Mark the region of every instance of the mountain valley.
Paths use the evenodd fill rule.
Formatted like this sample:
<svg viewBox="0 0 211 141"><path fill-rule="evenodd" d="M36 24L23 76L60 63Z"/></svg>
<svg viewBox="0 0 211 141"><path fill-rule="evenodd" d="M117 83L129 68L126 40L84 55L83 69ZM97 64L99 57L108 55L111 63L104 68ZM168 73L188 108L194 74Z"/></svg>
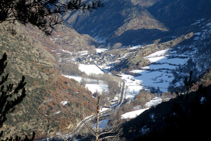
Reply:
<svg viewBox="0 0 211 141"><path fill-rule="evenodd" d="M100 119L101 132L117 124L121 125L121 135L116 139L123 140L148 140L158 137L170 137L170 131L178 132L173 126L178 122L178 129L189 129L184 123L188 121L192 128L189 132L194 132L192 123L196 123L197 119L204 120L197 113L205 116L210 107L210 97L209 93L211 81L211 17L210 13L211 0L101 0L106 6L86 13L81 10L72 11L62 15L63 23L57 26L51 36L44 35L42 31L31 25L24 25L17 23L11 26L4 23L0 23L0 44L1 56L6 52L8 56L6 73L9 73L9 82L17 83L24 74L27 83L26 87L27 95L23 102L16 107L15 111L8 115L7 120L1 130L4 130L5 137L10 136L31 134L35 130L37 140L51 140L56 139L61 140L65 139L72 140L90 140L95 138L85 125L89 123L96 127L96 117L97 97L101 95L100 108L102 115ZM207 117L202 123L209 125ZM203 128L197 122L196 127ZM187 78L194 83L189 84ZM184 116L184 121L178 120ZM16 33L10 33L14 29Z"/></svg>

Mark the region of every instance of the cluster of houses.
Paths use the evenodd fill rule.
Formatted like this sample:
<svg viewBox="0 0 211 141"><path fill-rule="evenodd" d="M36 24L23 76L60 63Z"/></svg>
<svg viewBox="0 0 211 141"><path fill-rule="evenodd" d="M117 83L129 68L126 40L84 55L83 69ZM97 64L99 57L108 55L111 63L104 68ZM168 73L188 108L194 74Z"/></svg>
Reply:
<svg viewBox="0 0 211 141"><path fill-rule="evenodd" d="M84 64L93 64L102 65L109 62L110 58L111 60L113 56L111 55L113 54L110 54L106 53L102 55L103 54L99 53L97 54L91 54L91 55L89 54L81 56L76 59L76 61L81 63Z"/></svg>

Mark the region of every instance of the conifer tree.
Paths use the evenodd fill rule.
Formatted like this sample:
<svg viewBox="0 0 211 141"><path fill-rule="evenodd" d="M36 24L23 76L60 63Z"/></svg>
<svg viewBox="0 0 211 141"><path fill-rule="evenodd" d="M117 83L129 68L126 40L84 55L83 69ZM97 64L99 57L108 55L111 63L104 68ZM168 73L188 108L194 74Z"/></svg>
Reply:
<svg viewBox="0 0 211 141"><path fill-rule="evenodd" d="M93 1L89 3L82 2L81 0L69 0L65 3L62 3L58 0L1 0L0 3L0 23L5 22L9 22L7 23L13 24L17 21L25 25L27 24L31 24L37 27L41 30L45 32L46 35L51 35L52 31L56 30L55 29L55 25L60 24L62 20L61 19L61 15L69 11L77 10L81 9L84 11L90 11L99 7L103 7L104 6L100 0L96 1Z"/></svg>
<svg viewBox="0 0 211 141"><path fill-rule="evenodd" d="M23 76L19 83L18 83L16 87L15 85L7 82L9 74L5 74L5 69L7 65L6 59L7 61L7 57L6 52L0 60L0 129L2 128L3 124L7 119L7 114L12 112L15 110L15 106L22 102L24 98L26 95L25 87L26 83L25 81L25 77ZM5 140L33 140L35 133L33 133L33 135L31 139L27 136L23 139L20 137L16 136L16 139L8 138ZM4 132L0 130L0 140L2 140L3 133Z"/></svg>

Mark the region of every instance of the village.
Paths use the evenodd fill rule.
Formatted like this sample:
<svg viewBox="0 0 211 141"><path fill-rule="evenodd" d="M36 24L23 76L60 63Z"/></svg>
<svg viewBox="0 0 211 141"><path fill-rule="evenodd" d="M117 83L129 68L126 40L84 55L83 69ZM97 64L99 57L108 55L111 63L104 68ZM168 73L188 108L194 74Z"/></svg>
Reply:
<svg viewBox="0 0 211 141"><path fill-rule="evenodd" d="M111 62L112 59L113 61L114 55L107 53L101 53L101 52L99 53L97 52L93 54L88 53L84 55L78 56L76 59L77 62L84 64L93 64L100 65L112 63Z"/></svg>

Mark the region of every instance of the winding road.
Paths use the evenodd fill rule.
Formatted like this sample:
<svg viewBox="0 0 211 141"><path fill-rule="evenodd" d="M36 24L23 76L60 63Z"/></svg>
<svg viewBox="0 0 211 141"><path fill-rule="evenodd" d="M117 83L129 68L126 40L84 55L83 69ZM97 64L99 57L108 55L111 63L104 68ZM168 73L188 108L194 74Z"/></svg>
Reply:
<svg viewBox="0 0 211 141"><path fill-rule="evenodd" d="M122 105L123 102L125 98L126 90L125 80L122 80L123 85L122 86L120 95L120 99L119 99L118 103L115 104L111 106L110 107L109 109L102 112L100 112L100 117L103 117L108 115L114 110L121 105ZM96 119L96 115L92 115L88 117L83 120L79 123L78 124L74 131L72 133L65 135L62 136L62 138L66 140L69 139L79 132L81 128L82 128L84 124L94 119L95 117ZM102 70L100 67L95 64L96 66ZM119 77L118 75L117 77Z"/></svg>
<svg viewBox="0 0 211 141"><path fill-rule="evenodd" d="M109 114L123 103L125 97L125 93L126 87L124 79L123 81L122 79L123 85L121 89L120 99L119 99L118 103L112 106L111 105L109 109L102 112L100 112L100 117L103 117L109 115ZM92 115L88 117L83 120L79 123L78 124L74 131L72 133L65 135L62 136L62 138L66 140L69 139L79 132L81 128L82 128L84 124L94 119L95 117L96 119L96 115Z"/></svg>
<svg viewBox="0 0 211 141"><path fill-rule="evenodd" d="M55 138L59 138L58 140L69 140L76 134L79 133L80 129L84 126L85 123L87 123L97 117L95 116L97 115L92 115L90 116L85 118L85 119L78 123L78 124L74 131L68 134L62 135L56 136L58 137L48 138L42 139L42 141L46 141L57 140L57 139ZM126 89L125 80L122 80L123 85L122 86L120 96L118 103L115 104L111 106L110 107L109 109L102 112L100 112L100 117L104 117L109 115L113 110L117 110L115 109L120 106L124 102L126 91ZM95 64L97 67L105 73L97 64ZM117 76L115 75L113 76L119 77L121 76Z"/></svg>

